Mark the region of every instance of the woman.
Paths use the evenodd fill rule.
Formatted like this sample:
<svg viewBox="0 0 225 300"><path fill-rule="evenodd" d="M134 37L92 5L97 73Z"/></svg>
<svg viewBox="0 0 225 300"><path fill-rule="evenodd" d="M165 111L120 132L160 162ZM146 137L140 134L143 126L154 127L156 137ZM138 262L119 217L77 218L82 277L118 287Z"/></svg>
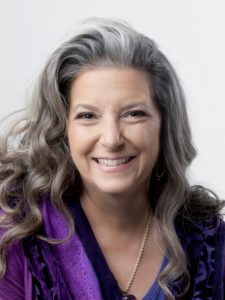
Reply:
<svg viewBox="0 0 225 300"><path fill-rule="evenodd" d="M41 75L29 109L21 119L11 129L1 141L0 194L1 214L0 285L0 299L145 299L223 299L224 287L225 226L220 214L223 203L214 194L200 186L190 186L186 177L186 170L195 156L195 150L192 144L184 97L177 77L170 63L150 39L121 22L99 19L91 19L83 23L72 39L63 44L53 53Z"/></svg>

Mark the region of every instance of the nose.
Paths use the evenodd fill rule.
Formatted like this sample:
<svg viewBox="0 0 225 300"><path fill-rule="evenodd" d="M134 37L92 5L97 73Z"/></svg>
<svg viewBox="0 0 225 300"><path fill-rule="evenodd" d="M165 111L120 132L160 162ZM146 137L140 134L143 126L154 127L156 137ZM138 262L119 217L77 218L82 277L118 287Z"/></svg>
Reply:
<svg viewBox="0 0 225 300"><path fill-rule="evenodd" d="M124 142L123 134L122 133L122 129L120 125L119 121L111 119L107 119L102 125L102 129L101 134L100 141L103 146L109 150L114 151L121 148L123 146Z"/></svg>

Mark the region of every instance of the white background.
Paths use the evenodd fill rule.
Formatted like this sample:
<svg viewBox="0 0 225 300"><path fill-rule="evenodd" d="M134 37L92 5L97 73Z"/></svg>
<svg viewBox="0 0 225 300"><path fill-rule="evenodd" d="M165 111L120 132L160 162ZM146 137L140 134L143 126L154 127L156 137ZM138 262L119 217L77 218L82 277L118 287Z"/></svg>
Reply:
<svg viewBox="0 0 225 300"><path fill-rule="evenodd" d="M154 39L173 64L182 82L186 95L194 141L198 151L198 156L193 163L190 169L190 182L198 184L202 184L216 191L221 197L225 198L224 172L225 168L225 141L224 137L225 125L224 117L225 109L225 16L225 0L156 0L136 1L126 0L114 1L100 0L96 1L54 0L0 0L0 118L11 112L24 106L27 95L39 72L43 66L48 56L73 30L74 26L77 21L87 17L121 18L129 22L133 27Z"/></svg>

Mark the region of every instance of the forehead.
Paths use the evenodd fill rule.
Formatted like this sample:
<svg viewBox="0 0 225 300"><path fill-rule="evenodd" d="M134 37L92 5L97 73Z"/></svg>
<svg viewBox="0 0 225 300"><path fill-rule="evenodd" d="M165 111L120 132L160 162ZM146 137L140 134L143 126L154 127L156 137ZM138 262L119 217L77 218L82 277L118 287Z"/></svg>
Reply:
<svg viewBox="0 0 225 300"><path fill-rule="evenodd" d="M76 103L89 102L96 102L96 103L104 101L105 102L114 102L122 103L125 101L150 100L151 96L151 91L150 76L146 72L139 70L131 68L106 68L102 69L97 69L86 71L77 77L72 84L70 92L70 99L71 105Z"/></svg>

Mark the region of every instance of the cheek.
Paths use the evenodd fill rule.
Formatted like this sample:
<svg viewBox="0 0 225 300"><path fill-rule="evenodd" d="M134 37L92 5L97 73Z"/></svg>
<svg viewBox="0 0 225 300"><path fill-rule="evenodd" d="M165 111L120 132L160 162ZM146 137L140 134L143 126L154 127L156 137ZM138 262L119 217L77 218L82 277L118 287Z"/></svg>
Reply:
<svg viewBox="0 0 225 300"><path fill-rule="evenodd" d="M159 126L155 124L155 126L146 126L146 124L141 125L140 123L141 126L136 126L132 128L133 129L127 131L127 138L129 135L129 140L133 142L133 144L137 146L140 150L147 151L157 150L159 148L160 130L160 126Z"/></svg>
<svg viewBox="0 0 225 300"><path fill-rule="evenodd" d="M148 162L151 167L154 165L157 160L159 154L160 148L160 129L154 130L153 131L151 127L150 129L146 129L143 135L143 150L145 153L147 158L146 158Z"/></svg>
<svg viewBox="0 0 225 300"><path fill-rule="evenodd" d="M80 151L81 152L83 151L81 150L83 146L82 145L82 135L76 130L72 128L71 127L68 131L68 139L71 155L74 161L75 163L75 161L79 155Z"/></svg>
<svg viewBox="0 0 225 300"><path fill-rule="evenodd" d="M143 138L143 143L147 146L148 144L149 148L153 147L152 148L158 147L159 143L159 131L157 130L147 129L144 131Z"/></svg>
<svg viewBox="0 0 225 300"><path fill-rule="evenodd" d="M77 127L75 128L71 127L73 128L69 128L68 133L68 138L71 154L74 161L78 161L79 163L79 159L82 157L80 156L86 156L92 147L93 143L93 137L92 130L90 129L85 129Z"/></svg>

